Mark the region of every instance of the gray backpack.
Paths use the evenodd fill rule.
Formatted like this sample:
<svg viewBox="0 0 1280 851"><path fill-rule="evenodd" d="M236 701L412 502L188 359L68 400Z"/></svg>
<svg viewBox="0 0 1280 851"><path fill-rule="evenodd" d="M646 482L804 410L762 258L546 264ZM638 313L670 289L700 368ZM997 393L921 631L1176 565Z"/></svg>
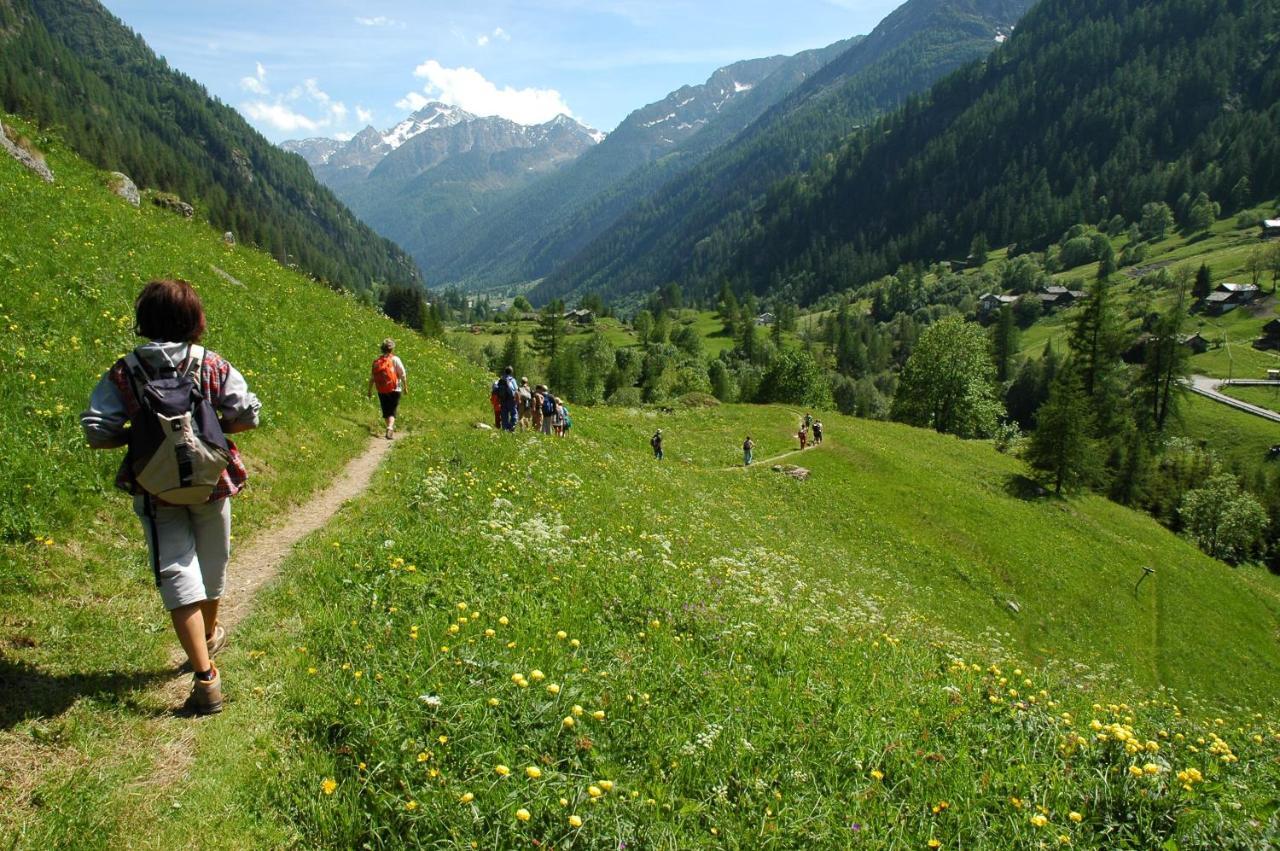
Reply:
<svg viewBox="0 0 1280 851"><path fill-rule="evenodd" d="M231 459L229 447L212 405L202 392L203 348L192 344L186 360L179 370L169 366L156 370L150 367L134 352L124 358L138 408L130 425L126 459L136 483L147 495L172 505L194 505L208 501Z"/></svg>

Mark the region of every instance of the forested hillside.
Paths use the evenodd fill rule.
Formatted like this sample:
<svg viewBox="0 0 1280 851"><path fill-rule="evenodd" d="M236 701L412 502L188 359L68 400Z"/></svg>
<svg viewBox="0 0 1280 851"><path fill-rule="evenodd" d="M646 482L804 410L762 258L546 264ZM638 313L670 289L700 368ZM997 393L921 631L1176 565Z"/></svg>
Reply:
<svg viewBox="0 0 1280 851"><path fill-rule="evenodd" d="M776 184L763 203L698 234L697 251L672 250L687 243L632 235L599 245L616 263L585 264L545 286L547 292L598 286L616 290L652 286L666 278L685 282L687 292L712 294L727 277L742 289L783 291L802 302L894 271L903 263L966 256L975 235L997 244L1042 247L1075 223L1140 218L1144 204L1161 201L1175 205L1202 192L1231 209L1275 194L1280 187L1280 73L1277 60L1280 7L1265 0L1171 0L1155 4L1130 0L1046 0L1025 17L1016 34L987 61L966 67L845 145L838 155L821 159L814 169Z"/></svg>
<svg viewBox="0 0 1280 851"><path fill-rule="evenodd" d="M1030 5L1030 0L910 0L886 18L867 38L855 43L727 145L687 173L677 173L645 203L632 206L610 229L579 253L535 291L535 298L549 298L593 289L611 295L646 289L685 277L685 269L708 249L703 237L720 227L735 231L749 221L760 197L776 182L806 168L837 149L850 132L968 62L987 55L1009 32Z"/></svg>
<svg viewBox="0 0 1280 851"><path fill-rule="evenodd" d="M355 219L331 192L317 183L304 162L269 143L231 108L211 98L201 85L177 72L95 0L0 0L0 106L53 128L82 155L100 167L125 172L141 187L173 192L199 207L216 227L233 232L241 240L266 248L281 262L294 263L322 280L351 289L366 289L374 282L420 286L418 267L400 249Z"/></svg>

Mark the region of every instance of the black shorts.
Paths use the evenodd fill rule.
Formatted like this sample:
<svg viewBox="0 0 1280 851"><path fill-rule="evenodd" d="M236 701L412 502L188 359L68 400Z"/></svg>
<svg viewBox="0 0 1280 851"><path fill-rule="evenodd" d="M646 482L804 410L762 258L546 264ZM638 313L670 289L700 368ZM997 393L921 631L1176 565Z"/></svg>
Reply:
<svg viewBox="0 0 1280 851"><path fill-rule="evenodd" d="M378 393L382 415L385 418L396 416L400 399L402 394L398 391L394 391L387 393Z"/></svg>

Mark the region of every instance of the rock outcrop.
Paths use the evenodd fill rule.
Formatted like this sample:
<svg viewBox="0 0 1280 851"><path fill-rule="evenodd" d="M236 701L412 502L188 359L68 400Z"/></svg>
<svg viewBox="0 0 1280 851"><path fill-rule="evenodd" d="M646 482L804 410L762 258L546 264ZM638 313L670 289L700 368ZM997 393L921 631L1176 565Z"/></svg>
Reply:
<svg viewBox="0 0 1280 851"><path fill-rule="evenodd" d="M112 192L136 208L140 206L140 193L136 185L130 177L121 172L111 172L109 185Z"/></svg>
<svg viewBox="0 0 1280 851"><path fill-rule="evenodd" d="M11 130L0 125L0 147L17 161L49 183L54 183L54 175L41 154L29 145L19 136L15 134L11 138Z"/></svg>
<svg viewBox="0 0 1280 851"><path fill-rule="evenodd" d="M194 209L191 205L172 193L166 193L163 192L154 194L151 199L153 204L157 206L180 215L187 219L191 219L194 215Z"/></svg>

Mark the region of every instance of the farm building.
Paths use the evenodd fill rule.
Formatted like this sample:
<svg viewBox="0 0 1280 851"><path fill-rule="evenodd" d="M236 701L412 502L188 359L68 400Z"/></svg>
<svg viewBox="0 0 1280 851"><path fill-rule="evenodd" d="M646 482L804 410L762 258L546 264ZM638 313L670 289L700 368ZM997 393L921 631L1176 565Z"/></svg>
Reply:
<svg viewBox="0 0 1280 851"><path fill-rule="evenodd" d="M1273 319L1262 327L1262 335L1252 343L1253 347L1262 350L1280 350L1280 319Z"/></svg>

